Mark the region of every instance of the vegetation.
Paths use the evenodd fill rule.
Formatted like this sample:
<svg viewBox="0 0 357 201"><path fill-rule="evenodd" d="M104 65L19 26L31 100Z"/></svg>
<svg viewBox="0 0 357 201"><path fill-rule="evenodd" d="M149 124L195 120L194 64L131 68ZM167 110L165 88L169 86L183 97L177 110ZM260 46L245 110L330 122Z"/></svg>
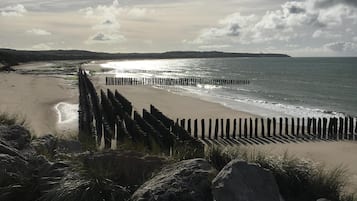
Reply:
<svg viewBox="0 0 357 201"><path fill-rule="evenodd" d="M26 128L26 123L25 118L20 117L17 115L11 115L7 113L0 113L0 125L6 125L10 126L11 125L18 125L25 126Z"/></svg>
<svg viewBox="0 0 357 201"><path fill-rule="evenodd" d="M266 153L258 152L254 150L250 150L237 147L233 148L222 148L214 147L207 150L206 155L206 159L215 167L219 170L223 168L229 161L236 158L261 165L262 167L270 170L275 177L280 190L280 192L286 201L314 201L320 198L325 198L332 201L357 201L353 194L345 194L344 189L347 180L344 168L340 167L330 170L326 170L324 166L320 165L308 160L300 159L286 153L281 156L273 156Z"/></svg>
<svg viewBox="0 0 357 201"><path fill-rule="evenodd" d="M15 65L19 63L26 62L37 61L60 60L84 60L88 59L92 60L123 59L158 59L181 58L208 58L231 57L289 57L288 55L282 54L273 54L251 53L230 53L213 51L209 52L182 51L159 53L118 53L114 54L106 53L101 53L85 51L77 50L61 50L39 51L26 51L7 49L0 49L0 62L5 63L9 65Z"/></svg>
<svg viewBox="0 0 357 201"><path fill-rule="evenodd" d="M64 200L69 201L96 201L100 200L105 201L122 201L129 200L130 194L126 189L121 186L114 183L110 180L102 177L96 177L96 175L88 174L84 173L84 175L69 174L63 179L58 182L55 187L50 190L46 193L39 199L42 201L60 201Z"/></svg>

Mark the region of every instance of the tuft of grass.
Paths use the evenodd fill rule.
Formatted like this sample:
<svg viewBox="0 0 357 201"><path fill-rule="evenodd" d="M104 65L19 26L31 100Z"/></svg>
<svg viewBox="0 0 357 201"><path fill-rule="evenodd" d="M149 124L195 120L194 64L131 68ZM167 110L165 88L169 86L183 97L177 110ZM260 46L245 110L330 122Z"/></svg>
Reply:
<svg viewBox="0 0 357 201"><path fill-rule="evenodd" d="M356 199L353 194L347 194L344 192L344 188L347 183L346 169L342 167L337 167L331 170L327 170L324 166L313 162L313 161L301 159L289 154L286 152L281 156L277 156L267 153L259 152L238 147L239 148L224 148L214 147L207 150L206 151L205 157L214 167L220 170L230 161L237 158L245 161L259 164L262 167L271 171L275 178L280 190L280 192L286 201L315 201L320 198L325 198L332 201L355 201Z"/></svg>
<svg viewBox="0 0 357 201"><path fill-rule="evenodd" d="M64 200L69 201L96 201L100 200L105 201L124 201L129 200L130 194L127 189L121 186L114 183L110 180L105 178L92 176L92 175L81 176L74 174L67 174L66 177L53 186L55 187L46 192L39 200L44 201L60 201Z"/></svg>
<svg viewBox="0 0 357 201"><path fill-rule="evenodd" d="M9 125L7 126L14 125L20 125L25 127L27 126L26 121L24 117L20 117L19 115L11 115L7 113L0 113L0 125Z"/></svg>

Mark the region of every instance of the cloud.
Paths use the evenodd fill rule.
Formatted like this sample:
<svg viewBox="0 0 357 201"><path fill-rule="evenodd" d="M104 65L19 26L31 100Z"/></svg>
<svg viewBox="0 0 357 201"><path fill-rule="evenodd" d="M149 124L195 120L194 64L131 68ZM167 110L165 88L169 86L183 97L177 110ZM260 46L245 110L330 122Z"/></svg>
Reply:
<svg viewBox="0 0 357 201"><path fill-rule="evenodd" d="M41 29L37 28L33 28L35 29L28 30L25 32L29 34L41 36L45 36L52 35L52 33L48 31Z"/></svg>
<svg viewBox="0 0 357 201"><path fill-rule="evenodd" d="M343 52L356 51L357 49L357 44L352 42L332 42L334 43L329 43L324 45L325 48L326 46L326 48L331 50L335 52Z"/></svg>
<svg viewBox="0 0 357 201"><path fill-rule="evenodd" d="M213 27L202 29L197 37L191 41L185 40L186 43L211 45L228 41L236 43L246 44L255 43L266 43L272 41L290 41L299 38L308 37L307 30L312 30L311 38L326 38L328 39L341 37L341 34L330 32L327 29L333 30L340 26L347 25L351 22L347 20L357 20L357 9L347 0L342 1L329 0L304 0L302 1L289 1L282 4L279 9L273 10L269 10L261 17L257 17L253 15L244 16L237 12L230 15L220 21L218 25ZM334 1L334 3L328 2Z"/></svg>
<svg viewBox="0 0 357 201"><path fill-rule="evenodd" d="M254 22L255 17L254 15L244 16L243 16L238 12L230 15L219 21L219 25L218 27L214 27L201 30L201 31L198 37L192 41L183 41L187 43L198 44L203 44L224 37L237 37L241 35L242 34L242 30L244 30Z"/></svg>
<svg viewBox="0 0 357 201"><path fill-rule="evenodd" d="M111 34L105 33L98 33L93 36L87 41L88 44L105 43L120 43L126 40L126 38L124 36L117 33L109 33Z"/></svg>
<svg viewBox="0 0 357 201"><path fill-rule="evenodd" d="M227 48L232 46L230 45L224 44L222 45L205 45L199 46L199 49L212 50L222 49Z"/></svg>
<svg viewBox="0 0 357 201"><path fill-rule="evenodd" d="M31 49L36 50L50 50L53 48L50 46L54 44L52 43L42 43L34 45L31 47Z"/></svg>
<svg viewBox="0 0 357 201"><path fill-rule="evenodd" d="M325 30L323 30L319 29L315 31L312 35L313 38L324 38L328 39L339 38L341 37L341 34L333 33L329 31Z"/></svg>
<svg viewBox="0 0 357 201"><path fill-rule="evenodd" d="M27 12L26 8L21 4L16 4L18 5L3 7L5 8L0 8L0 15L3 16L17 16L15 17L23 16L23 14Z"/></svg>

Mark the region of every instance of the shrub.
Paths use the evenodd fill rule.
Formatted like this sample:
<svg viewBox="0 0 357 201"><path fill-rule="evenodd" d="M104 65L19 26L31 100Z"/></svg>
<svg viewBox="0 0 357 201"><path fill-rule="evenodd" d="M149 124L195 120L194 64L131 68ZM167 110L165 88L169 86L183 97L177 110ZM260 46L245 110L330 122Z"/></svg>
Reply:
<svg viewBox="0 0 357 201"><path fill-rule="evenodd" d="M346 177L346 171L343 167L338 167L331 170L326 170L324 166L318 164L308 160L300 159L286 153L281 156L275 156L268 153L259 152L238 147L239 148L224 148L215 147L207 149L206 153L206 159L215 167L219 170L223 168L230 160L237 158L250 162L259 164L264 168L269 169L275 177L280 190L280 192L286 201L314 201L320 198L325 198L332 201L353 201L355 198L353 194L345 194L343 190L347 180Z"/></svg>

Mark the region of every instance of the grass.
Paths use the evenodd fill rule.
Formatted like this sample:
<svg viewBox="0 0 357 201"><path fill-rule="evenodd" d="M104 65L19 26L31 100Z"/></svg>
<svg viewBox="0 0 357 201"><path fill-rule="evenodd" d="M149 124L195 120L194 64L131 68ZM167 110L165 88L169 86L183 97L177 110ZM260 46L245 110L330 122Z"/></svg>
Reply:
<svg viewBox="0 0 357 201"><path fill-rule="evenodd" d="M26 121L24 117L20 117L19 115L11 115L7 113L0 113L0 125L9 125L7 126L14 125L20 125L26 127L27 125Z"/></svg>
<svg viewBox="0 0 357 201"><path fill-rule="evenodd" d="M275 177L280 190L280 192L286 201L315 201L320 198L325 198L332 201L357 201L356 197L352 194L347 194L344 192L344 188L347 183L347 179L346 170L342 167L337 167L328 171L324 166L308 160L301 159L286 153L281 156L273 156L267 153L259 152L238 147L234 148L222 148L214 147L208 149L206 152L206 158L213 166L219 170L223 168L230 160L237 158L249 162L256 163L265 168L270 170Z"/></svg>

